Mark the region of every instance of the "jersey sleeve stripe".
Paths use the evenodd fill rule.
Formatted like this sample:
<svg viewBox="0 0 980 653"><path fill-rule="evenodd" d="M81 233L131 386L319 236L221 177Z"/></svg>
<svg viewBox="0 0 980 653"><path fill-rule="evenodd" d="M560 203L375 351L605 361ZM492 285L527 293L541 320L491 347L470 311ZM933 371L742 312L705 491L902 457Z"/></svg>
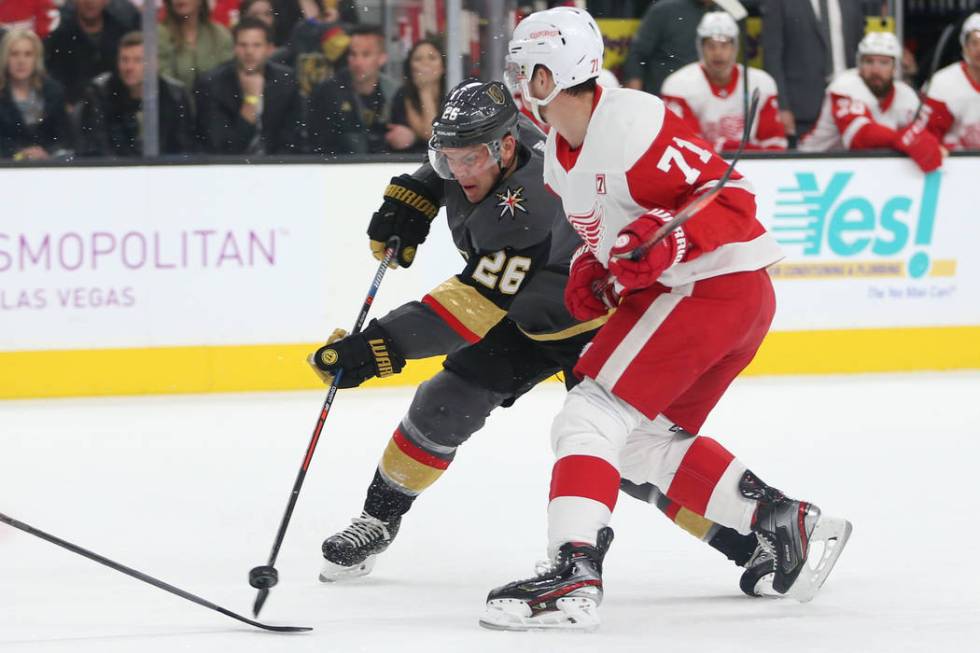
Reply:
<svg viewBox="0 0 980 653"><path fill-rule="evenodd" d="M859 130L870 123L870 121L867 117L861 116L851 121L843 133L841 138L844 145L847 149L851 149L851 143Z"/></svg>
<svg viewBox="0 0 980 653"><path fill-rule="evenodd" d="M483 296L474 288L463 283L457 277L452 277L425 296L422 301L431 308L455 331L468 342L473 343L483 338L490 329L506 316L505 311Z"/></svg>

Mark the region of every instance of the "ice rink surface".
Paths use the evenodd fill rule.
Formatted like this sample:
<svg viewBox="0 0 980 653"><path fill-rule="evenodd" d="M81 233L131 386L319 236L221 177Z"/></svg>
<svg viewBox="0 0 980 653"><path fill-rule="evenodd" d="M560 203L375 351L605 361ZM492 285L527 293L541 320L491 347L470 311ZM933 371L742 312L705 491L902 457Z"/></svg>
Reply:
<svg viewBox="0 0 980 653"><path fill-rule="evenodd" d="M529 574L543 552L550 455L547 432L565 392L551 383L492 417L486 429L465 446L446 475L416 503L392 548L380 558L373 576L343 586L317 583L320 542L358 512L378 457L412 396L409 390L342 391L327 423L277 565L281 578L261 617L271 623L315 626L312 634L282 635L263 633L0 524L0 651L142 652L409 651L584 651L739 651L793 653L800 651L978 651L980 639L980 572L975 558L980 525L980 373L932 374L738 380L703 430L716 437L769 483L854 521L854 536L823 590L812 603L747 599L737 589L739 570L661 516L654 508L622 495L613 523L617 536L606 562L602 628L596 633L493 633L476 625L488 588ZM0 402L0 511L247 615L254 597L246 572L265 560L322 400L320 393Z"/></svg>

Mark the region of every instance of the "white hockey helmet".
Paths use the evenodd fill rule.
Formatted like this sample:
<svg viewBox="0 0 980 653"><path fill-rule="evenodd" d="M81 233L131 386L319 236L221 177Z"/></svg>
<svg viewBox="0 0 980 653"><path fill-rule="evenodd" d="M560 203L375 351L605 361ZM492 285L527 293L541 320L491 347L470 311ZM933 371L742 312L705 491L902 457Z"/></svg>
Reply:
<svg viewBox="0 0 980 653"><path fill-rule="evenodd" d="M901 62L902 54L902 48L895 34L888 32L870 32L863 37L858 46L858 57L869 55L889 56L895 60L896 66Z"/></svg>
<svg viewBox="0 0 980 653"><path fill-rule="evenodd" d="M980 12L975 12L968 17L964 23L960 35L960 42L962 47L965 47L968 38L971 32L976 31L980 31Z"/></svg>
<svg viewBox="0 0 980 653"><path fill-rule="evenodd" d="M725 40L730 40L734 43L737 55L739 40L739 29L737 23L729 13L722 11L706 12L698 25L696 31L696 47L699 59L703 59L703 50L702 43L704 39Z"/></svg>
<svg viewBox="0 0 980 653"><path fill-rule="evenodd" d="M531 110L540 121L539 107L547 105L563 90L597 77L602 69L604 47L601 33L595 21L589 13L580 9L562 6L534 13L523 19L516 27L508 46L507 66L505 72L508 88L519 87L524 102ZM530 94L529 81L537 64L546 67L552 74L556 88L544 99L535 98Z"/></svg>

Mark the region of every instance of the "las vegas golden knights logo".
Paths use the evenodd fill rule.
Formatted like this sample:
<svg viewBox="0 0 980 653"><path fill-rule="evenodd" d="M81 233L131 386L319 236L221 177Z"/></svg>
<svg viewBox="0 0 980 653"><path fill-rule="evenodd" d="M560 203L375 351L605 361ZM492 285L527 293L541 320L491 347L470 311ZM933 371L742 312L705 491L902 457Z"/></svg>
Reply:
<svg viewBox="0 0 980 653"><path fill-rule="evenodd" d="M488 87L486 91L487 94L493 102L499 105L503 105L506 99L501 89L497 86L493 85Z"/></svg>
<svg viewBox="0 0 980 653"><path fill-rule="evenodd" d="M526 199L523 195L525 188L521 186L514 189L508 187L505 192L495 194L497 199L500 200L497 205L501 210L499 217L502 218L509 213L510 217L516 218L516 212L520 211L527 214L528 212L524 205Z"/></svg>

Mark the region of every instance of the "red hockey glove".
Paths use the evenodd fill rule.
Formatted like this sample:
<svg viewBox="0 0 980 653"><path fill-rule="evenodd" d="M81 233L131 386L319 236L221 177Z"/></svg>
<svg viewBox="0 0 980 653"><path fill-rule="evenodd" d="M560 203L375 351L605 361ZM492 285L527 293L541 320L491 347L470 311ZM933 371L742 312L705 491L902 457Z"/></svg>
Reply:
<svg viewBox="0 0 980 653"><path fill-rule="evenodd" d="M673 217L669 212L659 209L653 209L625 227L620 233L610 253L610 270L622 286L629 290L641 289L653 285L666 269L683 258L686 250L686 242L682 229L677 229L647 251L646 255L638 261L616 257L629 253L651 238L658 229Z"/></svg>
<svg viewBox="0 0 980 653"><path fill-rule="evenodd" d="M939 142L932 133L925 131L923 127L913 123L898 132L894 145L896 149L908 155L920 168L923 172L928 173L937 169L941 166L943 158L943 149Z"/></svg>
<svg viewBox="0 0 980 653"><path fill-rule="evenodd" d="M611 308L618 304L618 296L611 284L607 284L608 272L584 244L574 253L570 266L569 278L565 288L564 297L565 304L572 316L581 321L587 321L602 316Z"/></svg>

